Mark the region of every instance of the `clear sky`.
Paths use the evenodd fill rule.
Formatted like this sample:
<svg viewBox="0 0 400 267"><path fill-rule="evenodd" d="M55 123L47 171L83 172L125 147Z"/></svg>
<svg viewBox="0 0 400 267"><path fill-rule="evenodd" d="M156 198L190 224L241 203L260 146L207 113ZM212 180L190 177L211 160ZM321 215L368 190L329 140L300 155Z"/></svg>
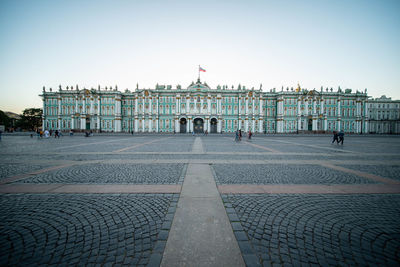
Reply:
<svg viewBox="0 0 400 267"><path fill-rule="evenodd" d="M323 87L359 90L368 89L368 94L374 97L384 94L400 100L400 1L375 0L371 1L334 0L298 1L228 1L188 0L178 1L130 0L118 1L56 0L42 1L0 0L0 109L19 113L25 108L42 106L39 95L43 86L57 88L60 83L63 87L77 84L81 87L113 86L118 85L119 90L134 89L138 83L140 88L154 88L157 83L175 86L179 84L186 87L197 78L199 64L208 71L201 78L214 88L218 85L242 85L258 88L263 83L263 90L274 88L302 86L310 89Z"/></svg>

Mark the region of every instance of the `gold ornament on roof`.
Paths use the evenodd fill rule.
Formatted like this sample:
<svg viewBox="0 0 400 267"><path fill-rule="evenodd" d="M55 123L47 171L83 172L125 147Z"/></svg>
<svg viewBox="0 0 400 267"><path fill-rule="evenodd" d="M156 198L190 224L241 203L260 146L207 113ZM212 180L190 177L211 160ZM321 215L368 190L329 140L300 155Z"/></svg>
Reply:
<svg viewBox="0 0 400 267"><path fill-rule="evenodd" d="M300 92L301 90L301 88L298 82L298 87L296 88L296 92Z"/></svg>

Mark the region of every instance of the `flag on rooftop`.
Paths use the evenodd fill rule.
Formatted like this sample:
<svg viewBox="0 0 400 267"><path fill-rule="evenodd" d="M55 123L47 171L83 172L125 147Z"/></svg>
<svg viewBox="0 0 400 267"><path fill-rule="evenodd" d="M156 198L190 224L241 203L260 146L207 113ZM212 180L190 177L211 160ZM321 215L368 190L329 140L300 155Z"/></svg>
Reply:
<svg viewBox="0 0 400 267"><path fill-rule="evenodd" d="M199 71L205 72L207 71L199 66Z"/></svg>

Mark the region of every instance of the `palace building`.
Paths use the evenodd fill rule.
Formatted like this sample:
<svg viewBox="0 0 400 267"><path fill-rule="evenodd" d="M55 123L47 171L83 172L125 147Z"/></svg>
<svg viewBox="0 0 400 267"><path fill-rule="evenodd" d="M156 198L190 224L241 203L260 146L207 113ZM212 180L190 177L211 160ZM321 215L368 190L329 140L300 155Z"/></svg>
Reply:
<svg viewBox="0 0 400 267"><path fill-rule="evenodd" d="M367 90L354 92L350 89L343 90L339 87L336 91L332 89L308 90L300 87L280 90L272 89L266 92L261 89L248 88L240 85L236 88L219 85L213 89L198 79L196 83L192 82L187 88L158 85L153 89L140 89L119 91L117 87L90 89L68 86L64 89L60 86L58 91L43 89L41 96L43 103L43 129L67 131L71 130L82 131L91 130L95 132L155 132L198 133L206 131L210 133L234 132L239 129L256 133L282 133L343 131L349 133L400 133L400 101L395 101L388 98L370 99L367 94Z"/></svg>

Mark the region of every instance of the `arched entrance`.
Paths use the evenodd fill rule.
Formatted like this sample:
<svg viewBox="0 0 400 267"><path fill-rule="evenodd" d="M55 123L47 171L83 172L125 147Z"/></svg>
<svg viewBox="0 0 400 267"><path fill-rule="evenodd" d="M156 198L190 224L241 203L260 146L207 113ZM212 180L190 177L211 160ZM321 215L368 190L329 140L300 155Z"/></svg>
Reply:
<svg viewBox="0 0 400 267"><path fill-rule="evenodd" d="M187 120L185 118L181 118L180 121L180 133L186 133L187 125Z"/></svg>
<svg viewBox="0 0 400 267"><path fill-rule="evenodd" d="M91 126L90 128L90 119L88 116L86 119L86 130L90 130Z"/></svg>
<svg viewBox="0 0 400 267"><path fill-rule="evenodd" d="M308 131L312 131L312 120L310 117L308 120Z"/></svg>
<svg viewBox="0 0 400 267"><path fill-rule="evenodd" d="M210 122L210 133L217 133L217 120L216 118L212 118Z"/></svg>
<svg viewBox="0 0 400 267"><path fill-rule="evenodd" d="M204 126L204 122L203 119L199 118L195 118L197 119L194 119L193 124L193 128L195 133L203 133Z"/></svg>

